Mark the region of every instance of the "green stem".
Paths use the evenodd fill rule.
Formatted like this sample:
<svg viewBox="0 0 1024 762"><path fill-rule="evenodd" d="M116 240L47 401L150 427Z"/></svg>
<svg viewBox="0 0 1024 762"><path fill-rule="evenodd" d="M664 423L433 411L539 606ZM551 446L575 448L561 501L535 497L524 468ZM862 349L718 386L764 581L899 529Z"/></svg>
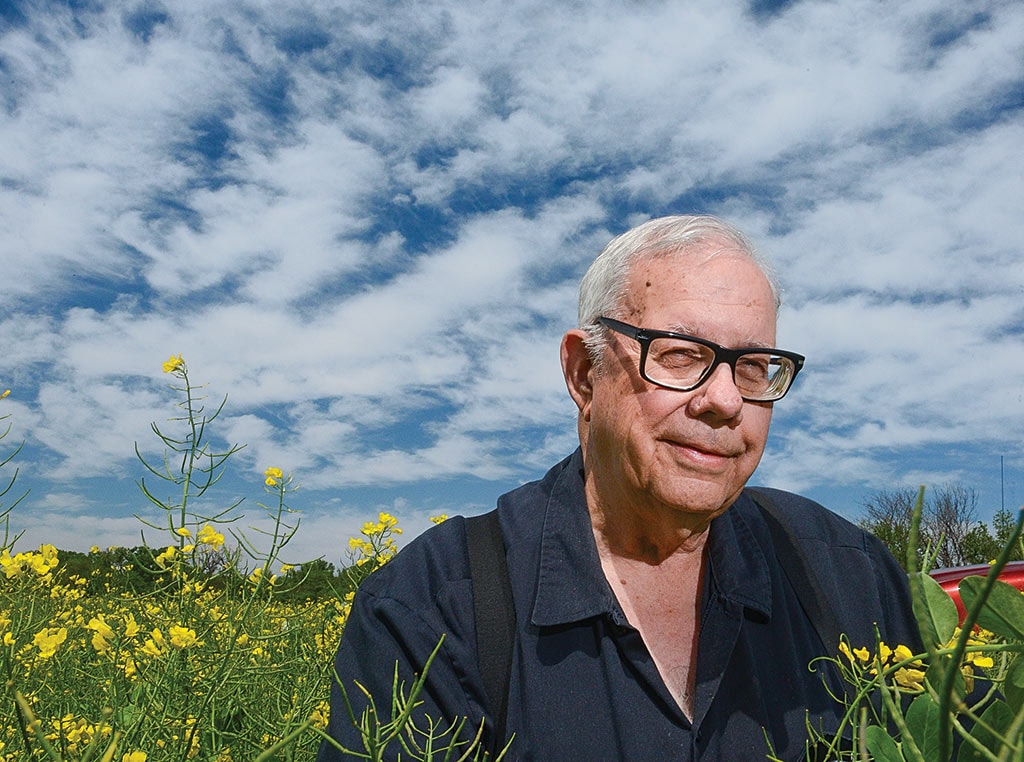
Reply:
<svg viewBox="0 0 1024 762"><path fill-rule="evenodd" d="M1006 543L985 579L985 585L977 599L968 611L944 674L939 699L939 736L938 759L947 759L950 752L949 742L953 688L956 675L969 639L979 616L999 576L1009 559L1014 547L1024 528L1024 511L1021 511L1011 538Z"/></svg>

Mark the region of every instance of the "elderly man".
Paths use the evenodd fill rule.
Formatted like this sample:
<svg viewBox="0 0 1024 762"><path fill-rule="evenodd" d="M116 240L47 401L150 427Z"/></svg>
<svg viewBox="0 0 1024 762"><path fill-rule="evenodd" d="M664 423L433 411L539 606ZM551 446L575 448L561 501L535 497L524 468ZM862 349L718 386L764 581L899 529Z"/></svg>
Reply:
<svg viewBox="0 0 1024 762"><path fill-rule="evenodd" d="M362 685L387 720L395 674L408 687L444 635L413 715L421 728L429 717L446 723L467 718L462 735L468 738L484 722L483 744L494 754L512 737L509 760L722 760L805 759L809 722L825 736L836 729L842 709L832 696L842 691L829 669L808 669L815 657L836 654L840 631L856 645L874 645L876 625L885 642L917 645L905 574L875 539L810 501L779 491L744 491L764 451L774 402L785 396L802 365L802 356L775 348L778 287L743 235L714 217L673 217L652 220L614 239L597 258L580 284L579 327L565 333L560 356L569 393L578 408L579 449L544 477L499 498L495 526L505 553L497 587L510 591L507 607L489 605L490 619L474 611L474 591L491 590L471 558L466 519L454 518L422 535L364 583L358 594L338 652L329 734L348 750L364 748L347 712L344 693L357 717L367 703ZM324 742L320 762L343 758L335 744ZM492 635L506 623L508 636Z"/></svg>

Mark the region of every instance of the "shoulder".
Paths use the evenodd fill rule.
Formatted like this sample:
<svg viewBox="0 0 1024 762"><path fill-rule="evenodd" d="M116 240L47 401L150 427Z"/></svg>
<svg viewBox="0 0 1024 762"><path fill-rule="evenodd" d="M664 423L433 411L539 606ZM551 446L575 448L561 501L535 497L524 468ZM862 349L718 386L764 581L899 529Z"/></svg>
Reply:
<svg viewBox="0 0 1024 762"><path fill-rule="evenodd" d="M435 598L439 591L453 583L469 582L470 576L465 516L454 516L441 524L430 528L402 547L395 557L367 578L360 586L360 592L379 598L407 599L419 602ZM518 551L539 538L546 508L553 495L578 489L574 480L562 478L572 472L572 466L583 467L579 450L555 465L541 479L527 483L501 496L497 502L504 538L509 549Z"/></svg>
<svg viewBox="0 0 1024 762"><path fill-rule="evenodd" d="M360 593L377 598L404 600L417 603L434 599L441 590L449 585L470 578L466 547L465 520L462 516L455 516L436 526L431 527L405 545L392 559L371 574L360 586Z"/></svg>
<svg viewBox="0 0 1024 762"><path fill-rule="evenodd" d="M830 546L859 548L865 551L873 550L877 543L876 538L862 528L813 500L787 491L772 488L756 487L745 490L744 494L777 516L784 523L789 534L803 541L823 543Z"/></svg>
<svg viewBox="0 0 1024 762"><path fill-rule="evenodd" d="M542 478L524 484L500 497L498 501L499 511L503 513L524 510L546 506L553 496L558 495L570 500L574 499L582 480L582 451L578 448L573 453L551 467ZM575 473L578 478L572 478Z"/></svg>
<svg viewBox="0 0 1024 762"><path fill-rule="evenodd" d="M765 524L774 516L805 559L807 571L836 612L842 631L849 635L852 642L865 643L874 641L874 625L878 626L886 642L916 643L916 627L912 615L907 575L882 542L865 530L812 500L780 490L757 488L744 492L750 500L743 501L746 516L754 516L751 520ZM765 511L761 513L753 501L755 497Z"/></svg>
<svg viewBox="0 0 1024 762"><path fill-rule="evenodd" d="M741 515L748 521L764 526L770 530L766 533L775 547L781 543L795 545L811 567L822 576L851 580L860 577L866 582L871 579L887 584L893 581L901 587L906 585L906 575L884 544L868 531L810 499L777 489L761 488L748 488L744 493Z"/></svg>

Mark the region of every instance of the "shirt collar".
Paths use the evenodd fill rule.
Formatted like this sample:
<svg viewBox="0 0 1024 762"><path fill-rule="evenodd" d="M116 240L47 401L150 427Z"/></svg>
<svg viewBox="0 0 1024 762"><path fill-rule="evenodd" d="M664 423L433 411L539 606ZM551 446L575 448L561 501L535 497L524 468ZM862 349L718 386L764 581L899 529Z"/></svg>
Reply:
<svg viewBox="0 0 1024 762"><path fill-rule="evenodd" d="M604 614L622 620L621 610L602 571L585 499L582 453L578 448L554 482L545 512L541 538L536 598L530 621L537 626L549 626L569 623ZM771 585L765 556L750 527L748 512L756 509L748 498L741 496L737 503L714 521L709 529L708 564L717 594L727 601L756 610L766 617L771 612Z"/></svg>
<svg viewBox="0 0 1024 762"><path fill-rule="evenodd" d="M531 618L532 623L539 627L569 623L602 614L613 614L620 611L601 568L585 497L582 452L578 448L554 482L544 516L539 561L537 594Z"/></svg>
<svg viewBox="0 0 1024 762"><path fill-rule="evenodd" d="M758 522L758 509L751 499L744 493L728 510L712 522L709 532L707 551L708 569L705 580L712 579L716 593L728 602L755 610L766 618L770 616L772 608L772 587L768 563L761 543L756 539L754 527Z"/></svg>

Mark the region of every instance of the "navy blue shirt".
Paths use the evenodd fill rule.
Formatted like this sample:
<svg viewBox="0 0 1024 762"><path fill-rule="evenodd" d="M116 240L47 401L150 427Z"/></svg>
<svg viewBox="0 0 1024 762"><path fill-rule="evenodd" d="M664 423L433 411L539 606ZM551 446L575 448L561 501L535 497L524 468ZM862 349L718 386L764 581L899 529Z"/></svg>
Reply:
<svg viewBox="0 0 1024 762"><path fill-rule="evenodd" d="M782 761L803 759L808 718L826 733L836 727L840 710L824 683L839 687L830 671L809 667L815 657L836 652L837 643L824 647L775 557L770 534L758 507L745 494L710 526L706 548L693 721L687 720L667 689L638 631L630 625L603 574L585 501L580 450L543 477L500 498L498 505L517 619L507 717L507 732L515 734L509 760L653 760L764 760L771 748ZM493 727L477 662L475 624L463 518L456 517L418 537L360 587L334 664L358 716L366 702L353 680L373 694L379 711L388 712L396 662L400 680L410 684L443 634L445 643L429 671L417 716L442 719L470 718L463 736L472 736L483 717ZM835 606L841 628L855 645L874 645L876 623L886 643L918 644L905 574L877 539L811 501L789 495L783 507L816 571L819 583ZM328 732L348 749L363 749L335 685ZM344 759L325 743L318 762ZM485 732L489 749L495 741Z"/></svg>

